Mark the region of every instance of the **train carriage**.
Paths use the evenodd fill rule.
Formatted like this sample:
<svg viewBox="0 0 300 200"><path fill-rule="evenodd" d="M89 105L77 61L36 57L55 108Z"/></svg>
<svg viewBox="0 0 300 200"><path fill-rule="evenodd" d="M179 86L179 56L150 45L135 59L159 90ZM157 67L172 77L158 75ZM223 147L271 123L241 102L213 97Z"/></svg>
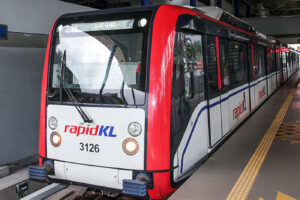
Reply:
<svg viewBox="0 0 300 200"><path fill-rule="evenodd" d="M126 194L146 198L157 199L166 198L183 183L204 160L253 112L298 68L299 56L295 51L293 61L287 72L286 54L272 42L256 34L250 26L218 8L195 8L166 5L145 7L96 11L62 15L55 23L50 33L45 60L42 86L39 148L40 166L29 166L29 178L56 182L83 185L102 190L109 194Z"/></svg>

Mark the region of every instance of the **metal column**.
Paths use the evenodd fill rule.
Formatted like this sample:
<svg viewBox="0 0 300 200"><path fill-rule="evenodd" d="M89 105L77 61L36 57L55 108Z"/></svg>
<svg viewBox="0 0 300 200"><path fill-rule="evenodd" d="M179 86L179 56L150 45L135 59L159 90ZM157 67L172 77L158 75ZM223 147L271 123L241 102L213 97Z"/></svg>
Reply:
<svg viewBox="0 0 300 200"><path fill-rule="evenodd" d="M247 6L247 15L246 13L247 18L249 18L251 14L250 6L248 4Z"/></svg>
<svg viewBox="0 0 300 200"><path fill-rule="evenodd" d="M194 7L196 7L196 0L190 0L190 5Z"/></svg>
<svg viewBox="0 0 300 200"><path fill-rule="evenodd" d="M222 0L217 0L217 7L222 8Z"/></svg>
<svg viewBox="0 0 300 200"><path fill-rule="evenodd" d="M234 0L234 4L235 16L238 17L239 17L239 0Z"/></svg>
<svg viewBox="0 0 300 200"><path fill-rule="evenodd" d="M141 2L142 6L144 6L149 5L150 1L151 0L142 0Z"/></svg>

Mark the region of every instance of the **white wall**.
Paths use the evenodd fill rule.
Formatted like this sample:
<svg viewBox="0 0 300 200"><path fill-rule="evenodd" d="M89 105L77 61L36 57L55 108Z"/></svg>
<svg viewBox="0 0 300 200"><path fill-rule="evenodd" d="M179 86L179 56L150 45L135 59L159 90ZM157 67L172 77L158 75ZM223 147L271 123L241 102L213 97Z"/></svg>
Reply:
<svg viewBox="0 0 300 200"><path fill-rule="evenodd" d="M67 13L72 12L76 12L92 10L91 8L81 6L74 4L67 3L56 0L1 0L0 9L0 24L8 24L8 30L12 32L40 33L48 34L54 21L61 15Z"/></svg>

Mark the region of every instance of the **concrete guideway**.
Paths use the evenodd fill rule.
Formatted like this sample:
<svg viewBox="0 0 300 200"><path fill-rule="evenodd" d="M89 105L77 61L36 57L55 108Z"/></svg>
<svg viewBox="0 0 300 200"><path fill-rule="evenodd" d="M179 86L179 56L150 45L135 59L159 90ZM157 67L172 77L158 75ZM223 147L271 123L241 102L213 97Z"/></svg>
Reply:
<svg viewBox="0 0 300 200"><path fill-rule="evenodd" d="M268 199L289 200L300 198L299 188L300 176L300 160L299 156L300 150L300 88L297 83L299 79L299 71L281 88L235 132L231 138L204 164L197 170L193 176L182 185L170 198L172 200L191 200L195 199L199 200L212 200L227 199L233 200L250 199L263 200Z"/></svg>
<svg viewBox="0 0 300 200"><path fill-rule="evenodd" d="M21 199L24 200L40 200L44 199L53 194L65 188L66 186L60 184L54 183L53 183L27 196Z"/></svg>

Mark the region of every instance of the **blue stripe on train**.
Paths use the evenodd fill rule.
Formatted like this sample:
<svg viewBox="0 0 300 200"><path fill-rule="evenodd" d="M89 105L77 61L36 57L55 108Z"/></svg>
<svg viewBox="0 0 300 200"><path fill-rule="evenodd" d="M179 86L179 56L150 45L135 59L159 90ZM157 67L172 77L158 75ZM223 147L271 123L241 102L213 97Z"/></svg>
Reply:
<svg viewBox="0 0 300 200"><path fill-rule="evenodd" d="M206 104L205 106L201 108L198 114L192 129L187 141L187 142L183 151L181 159L181 164L180 173L182 173L183 169L183 162L184 156L186 152L188 146L191 138L193 134L195 127L202 112L208 108L208 107ZM227 97L216 102L210 105L209 104L209 108L212 108L217 105L223 102L228 100L231 97L249 88L249 86L247 86L243 88L235 92L234 92ZM250 88L253 87L263 81L267 79L268 78L265 78L255 83L250 86ZM273 75L270 77L269 77L270 79Z"/></svg>

